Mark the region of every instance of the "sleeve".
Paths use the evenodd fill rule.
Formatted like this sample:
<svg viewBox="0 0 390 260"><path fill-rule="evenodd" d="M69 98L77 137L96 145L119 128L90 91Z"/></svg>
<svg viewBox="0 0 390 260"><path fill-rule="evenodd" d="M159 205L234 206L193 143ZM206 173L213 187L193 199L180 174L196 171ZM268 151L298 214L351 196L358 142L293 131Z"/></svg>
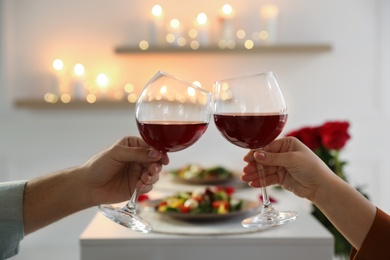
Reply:
<svg viewBox="0 0 390 260"><path fill-rule="evenodd" d="M23 198L24 188L27 181L16 181L12 182L0 183L0 259L8 258L17 254L19 250L19 242L23 239L24 235L23 216Z"/></svg>
<svg viewBox="0 0 390 260"><path fill-rule="evenodd" d="M350 260L357 260L374 259L378 260L385 259L390 259L389 240L390 242L390 216L378 208L377 209L376 216L372 225L360 249L358 250L352 248L350 256Z"/></svg>

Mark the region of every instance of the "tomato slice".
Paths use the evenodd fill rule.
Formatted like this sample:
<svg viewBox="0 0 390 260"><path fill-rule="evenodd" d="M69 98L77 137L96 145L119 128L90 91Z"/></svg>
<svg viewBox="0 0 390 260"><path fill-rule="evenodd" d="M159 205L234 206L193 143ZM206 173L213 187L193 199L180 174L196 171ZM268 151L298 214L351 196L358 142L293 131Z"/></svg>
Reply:
<svg viewBox="0 0 390 260"><path fill-rule="evenodd" d="M183 205L179 205L178 208L178 210L182 213L187 213L191 211L191 208Z"/></svg>
<svg viewBox="0 0 390 260"><path fill-rule="evenodd" d="M166 206L167 204L167 202L165 201L161 201L159 204L159 206Z"/></svg>

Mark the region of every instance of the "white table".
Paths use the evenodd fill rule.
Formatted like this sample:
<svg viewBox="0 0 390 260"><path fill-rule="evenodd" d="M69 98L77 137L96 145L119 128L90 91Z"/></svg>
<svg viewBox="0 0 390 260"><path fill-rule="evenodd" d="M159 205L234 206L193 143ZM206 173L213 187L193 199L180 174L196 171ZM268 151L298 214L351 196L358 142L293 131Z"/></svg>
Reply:
<svg viewBox="0 0 390 260"><path fill-rule="evenodd" d="M302 200L284 191L279 191L270 194L278 199L278 203L274 205L276 209L285 210L297 210L300 214L296 221L290 223L265 230L241 234L184 235L155 233L145 234L134 232L109 220L98 212L80 237L81 260L133 259L152 260L168 260L183 259L190 260L209 259L218 260L235 259L244 260L248 259L285 260L304 259L331 260L333 256L333 237L316 219L311 216L306 205L302 204ZM237 196L257 198L259 190L251 189L241 189L236 192ZM164 187L170 189L165 180L160 180L154 190L161 191L152 193L152 198L161 197L164 192ZM233 225L236 220L232 220L231 223L222 228L221 233L225 230L229 230L229 225ZM236 225L241 222L238 218ZM178 190L184 188L179 186ZM202 224L198 228L202 228Z"/></svg>

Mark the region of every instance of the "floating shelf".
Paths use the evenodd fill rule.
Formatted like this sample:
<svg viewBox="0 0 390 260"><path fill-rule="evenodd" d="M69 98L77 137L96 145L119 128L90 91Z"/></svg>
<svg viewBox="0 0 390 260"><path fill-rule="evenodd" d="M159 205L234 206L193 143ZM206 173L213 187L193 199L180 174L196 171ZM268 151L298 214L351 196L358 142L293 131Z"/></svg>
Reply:
<svg viewBox="0 0 390 260"><path fill-rule="evenodd" d="M115 53L120 54L142 55L155 54L193 54L197 53L212 54L254 54L279 53L283 54L294 53L315 53L328 52L332 50L332 45L327 43L313 43L301 44L296 43L292 44L278 44L258 46L251 49L247 49L242 46L231 49L222 49L217 46L204 47L194 50L188 47L153 47L146 50L142 50L137 46L120 46L115 48ZM64 109L129 109L134 108L134 104L129 102L126 100L117 101L113 100L100 100L93 103L89 103L83 100L75 100L68 103L64 103L59 101L55 103L49 103L39 99L20 99L14 101L14 106L18 108L22 108L38 110L44 110L55 109L59 110Z"/></svg>
<svg viewBox="0 0 390 260"><path fill-rule="evenodd" d="M188 47L153 47L146 50L142 50L138 47L134 46L120 46L115 48L115 53L120 54L161 54L190 53L283 53L306 52L324 52L331 51L332 47L330 44L323 43L325 44L279 44L259 46L255 47L251 49L247 49L243 47L237 47L233 49L222 49L218 47L202 47L196 50L194 50Z"/></svg>
<svg viewBox="0 0 390 260"><path fill-rule="evenodd" d="M85 101L81 100L77 100L66 103L59 101L55 103L50 103L43 100L37 99L20 99L14 101L14 106L18 108L24 108L37 110L60 109L58 110L65 109L115 109L122 108L129 109L134 108L135 104L131 103L126 100L121 101L107 100L96 101L95 103L89 103Z"/></svg>

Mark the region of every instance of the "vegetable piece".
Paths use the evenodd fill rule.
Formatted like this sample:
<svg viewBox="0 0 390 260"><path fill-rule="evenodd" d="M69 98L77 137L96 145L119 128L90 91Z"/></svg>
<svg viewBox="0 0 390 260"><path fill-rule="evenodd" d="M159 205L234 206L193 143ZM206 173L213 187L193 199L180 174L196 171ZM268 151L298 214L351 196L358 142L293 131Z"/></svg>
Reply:
<svg viewBox="0 0 390 260"><path fill-rule="evenodd" d="M229 211L229 205L228 201L224 200L219 200L221 201L215 201L212 203L213 209L214 207L214 212L215 212L219 214L227 214Z"/></svg>
<svg viewBox="0 0 390 260"><path fill-rule="evenodd" d="M225 191L224 190L222 191L216 192L215 195L215 200L222 200L227 201L229 197Z"/></svg>
<svg viewBox="0 0 390 260"><path fill-rule="evenodd" d="M176 208L180 205L184 204L184 202L185 200L179 197L180 198L176 197L172 197L167 200L167 206L171 208Z"/></svg>
<svg viewBox="0 0 390 260"><path fill-rule="evenodd" d="M184 203L184 206L187 207L189 207L191 209L197 208L199 206L199 202L196 200L192 198L187 199Z"/></svg>
<svg viewBox="0 0 390 260"><path fill-rule="evenodd" d="M189 213L191 210L191 208L187 206L183 205L179 205L178 208L178 210L182 213Z"/></svg>
<svg viewBox="0 0 390 260"><path fill-rule="evenodd" d="M212 207L215 209L219 209L218 208L222 207L226 209L229 209L229 202L225 200L217 200L219 201L215 201L212 203Z"/></svg>

